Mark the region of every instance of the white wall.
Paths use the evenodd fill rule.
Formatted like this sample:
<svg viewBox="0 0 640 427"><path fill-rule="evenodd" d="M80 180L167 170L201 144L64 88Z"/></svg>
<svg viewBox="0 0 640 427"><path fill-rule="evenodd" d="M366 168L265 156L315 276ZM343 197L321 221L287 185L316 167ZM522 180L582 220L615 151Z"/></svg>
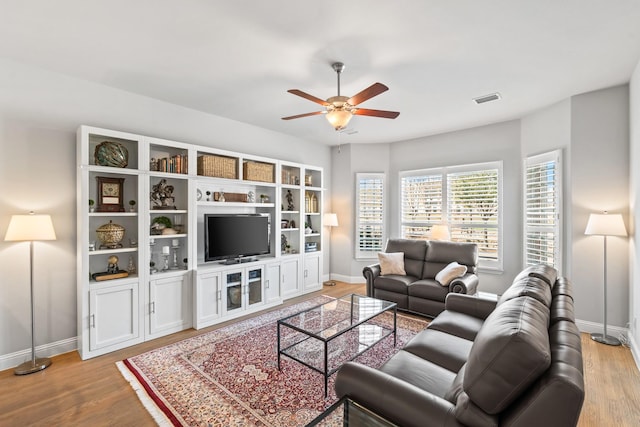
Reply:
<svg viewBox="0 0 640 427"><path fill-rule="evenodd" d="M11 215L32 210L51 214L58 237L58 241L36 243L35 275L36 319L36 346L66 340L73 341L76 335L76 259L75 255L76 227L75 209L76 189L75 151L77 126L84 124L119 130L321 166L325 168L326 188L331 186L331 160L329 147L284 135L126 92L53 73L5 60L0 60L0 197L0 240L4 235ZM0 241L0 357L30 348L30 324L28 262L28 244ZM325 254L325 269L328 264L328 254Z"/></svg>
<svg viewBox="0 0 640 427"><path fill-rule="evenodd" d="M640 332L638 323L640 315L640 228L637 224L640 224L640 100L640 61L635 69L630 82L630 152L629 160L630 170L630 219L629 223L630 243L630 291L629 306L630 314L629 318L630 326L630 335L633 353L638 366L640 366Z"/></svg>
<svg viewBox="0 0 640 427"><path fill-rule="evenodd" d="M571 98L571 164L570 179L572 191L570 200L571 206L571 222L565 226L572 232L571 251L571 268L567 274L579 290L574 295L576 318L601 325L603 321L603 238L598 236L584 236L589 213L600 213L605 210L614 213L622 213L628 225L629 201L629 106L628 86L624 85L575 96ZM629 269L628 239L620 237L607 237L608 272L608 325L625 327L628 321Z"/></svg>

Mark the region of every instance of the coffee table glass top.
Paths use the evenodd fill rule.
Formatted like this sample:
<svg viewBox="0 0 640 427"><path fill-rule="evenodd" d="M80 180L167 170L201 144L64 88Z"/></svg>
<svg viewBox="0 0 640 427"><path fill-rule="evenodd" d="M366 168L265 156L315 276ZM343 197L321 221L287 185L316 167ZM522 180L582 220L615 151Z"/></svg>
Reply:
<svg viewBox="0 0 640 427"><path fill-rule="evenodd" d="M317 338L327 340L352 328L356 324L365 322L370 319L393 307L395 303L355 294L344 296L333 301L309 309L280 320L281 324L303 331L309 335L313 335Z"/></svg>

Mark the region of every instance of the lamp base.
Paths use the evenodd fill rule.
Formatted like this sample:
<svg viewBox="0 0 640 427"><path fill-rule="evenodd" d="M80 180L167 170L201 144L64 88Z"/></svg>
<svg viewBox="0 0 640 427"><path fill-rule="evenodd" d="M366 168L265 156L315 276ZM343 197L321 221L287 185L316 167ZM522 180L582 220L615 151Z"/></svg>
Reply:
<svg viewBox="0 0 640 427"><path fill-rule="evenodd" d="M17 367L16 367L14 371L15 375L25 375L33 373L38 372L45 369L51 365L52 361L48 358L35 358L37 359L25 362Z"/></svg>
<svg viewBox="0 0 640 427"><path fill-rule="evenodd" d="M591 339L597 342L613 346L620 346L621 342L616 338L612 336L599 333L595 333L591 334Z"/></svg>
<svg viewBox="0 0 640 427"><path fill-rule="evenodd" d="M325 286L336 286L336 281L330 280L325 282L322 284Z"/></svg>

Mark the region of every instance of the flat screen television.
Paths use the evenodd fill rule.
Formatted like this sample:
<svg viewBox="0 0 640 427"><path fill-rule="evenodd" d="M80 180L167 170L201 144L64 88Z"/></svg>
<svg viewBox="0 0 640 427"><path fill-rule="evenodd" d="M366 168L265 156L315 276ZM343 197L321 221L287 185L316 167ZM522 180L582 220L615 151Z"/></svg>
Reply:
<svg viewBox="0 0 640 427"><path fill-rule="evenodd" d="M246 257L270 253L269 235L270 231L270 214L204 214L204 251L205 261L226 260L230 263L242 261Z"/></svg>

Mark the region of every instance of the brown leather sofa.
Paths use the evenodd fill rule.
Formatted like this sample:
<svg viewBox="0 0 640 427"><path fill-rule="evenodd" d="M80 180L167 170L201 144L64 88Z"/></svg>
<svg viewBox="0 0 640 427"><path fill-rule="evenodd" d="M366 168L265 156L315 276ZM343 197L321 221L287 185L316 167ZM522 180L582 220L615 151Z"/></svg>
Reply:
<svg viewBox="0 0 640 427"><path fill-rule="evenodd" d="M368 266L363 269L363 274L366 280L367 295L373 297L397 303L399 309L417 313L432 317L436 316L445 309L445 299L449 293L475 294L478 283L477 271L478 257L477 245L470 243L457 243L445 241L434 241L403 239L389 239L384 252L404 252L404 268L407 275L381 275L380 263ZM435 280L436 275L450 263L454 261L467 266L467 273L462 277L454 279L447 288L441 285Z"/></svg>
<svg viewBox="0 0 640 427"><path fill-rule="evenodd" d="M564 427L577 425L584 398L583 367L580 334L575 324L571 283L566 278L557 278L557 271L547 266L533 266L520 273L498 301L460 294L448 294L445 310L378 370L353 362L345 363L337 373L335 387L338 397L347 396L398 425L411 427L448 426L471 426Z"/></svg>

